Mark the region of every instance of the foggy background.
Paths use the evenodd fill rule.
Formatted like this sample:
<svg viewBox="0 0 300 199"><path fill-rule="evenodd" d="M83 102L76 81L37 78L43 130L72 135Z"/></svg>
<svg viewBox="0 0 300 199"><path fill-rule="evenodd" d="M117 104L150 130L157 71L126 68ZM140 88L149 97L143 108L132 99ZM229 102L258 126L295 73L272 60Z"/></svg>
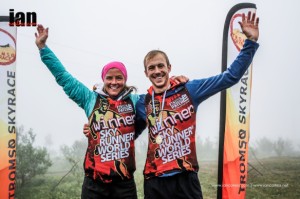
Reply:
<svg viewBox="0 0 300 199"><path fill-rule="evenodd" d="M138 93L145 93L150 84L143 71L143 59L146 53L153 49L159 49L164 51L168 54L172 67L171 75L184 75L192 79L199 79L218 74L221 70L221 55L223 28L226 16L231 7L243 1L229 0L225 1L219 0L204 1L198 0L179 1L112 0L107 1L79 0L52 1L48 0L13 0L9 1L5 0L0 6L0 15L4 16L9 14L9 9L13 9L17 12L37 12L37 22L49 28L49 37L47 43L70 73L90 88L101 80L100 75L102 67L108 62L114 60L122 61L127 67L129 77L128 84L138 87ZM253 66L252 93L251 102L250 145L255 144L255 140L266 138L272 140L280 138L290 141L295 150L300 150L300 127L297 123L300 118L300 85L298 81L300 43L299 12L300 2L292 0L268 0L260 1L246 1L257 5L257 14L260 18L260 34L259 41L260 47L255 56ZM32 128L36 136L36 144L57 149L62 145L72 145L73 141L85 138L82 132L83 126L87 121L84 111L68 98L40 59L38 50L35 44L35 27L18 27L17 39L17 126L23 125L25 129ZM220 93L200 104L198 112L197 121L197 137L202 140L209 139L214 143L218 143L219 125ZM137 141L137 151L140 143L146 140L146 132Z"/></svg>

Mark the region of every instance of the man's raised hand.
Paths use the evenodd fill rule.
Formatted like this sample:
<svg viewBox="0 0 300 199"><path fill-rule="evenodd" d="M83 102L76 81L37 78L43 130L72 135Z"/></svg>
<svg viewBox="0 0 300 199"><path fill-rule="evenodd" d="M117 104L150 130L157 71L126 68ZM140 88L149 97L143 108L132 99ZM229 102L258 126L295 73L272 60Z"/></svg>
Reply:
<svg viewBox="0 0 300 199"><path fill-rule="evenodd" d="M249 39L256 42L258 40L259 34L259 26L258 28L259 23L259 19L260 18L256 17L256 13L251 14L251 12L249 11L247 16L247 18L243 12L242 17L242 21L240 22L239 23L243 32L246 36Z"/></svg>

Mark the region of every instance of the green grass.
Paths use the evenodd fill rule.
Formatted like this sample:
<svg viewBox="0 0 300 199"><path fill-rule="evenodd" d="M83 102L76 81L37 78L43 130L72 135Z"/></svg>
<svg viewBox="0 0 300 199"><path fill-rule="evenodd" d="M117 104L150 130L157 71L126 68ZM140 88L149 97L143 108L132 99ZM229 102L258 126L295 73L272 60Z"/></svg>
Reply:
<svg viewBox="0 0 300 199"><path fill-rule="evenodd" d="M201 185L203 196L204 198L209 199L215 199L217 196L218 170L218 166L217 161L201 161L203 162L199 162L200 169L198 174Z"/></svg>
<svg viewBox="0 0 300 199"><path fill-rule="evenodd" d="M300 157L279 157L275 158L270 158L264 159L257 161L253 161L253 166L262 173L258 174L257 172L251 171L249 174L247 185L248 184L246 199L247 198L251 199L270 198L293 199L300 198L300 188L299 184L300 176Z"/></svg>
<svg viewBox="0 0 300 199"><path fill-rule="evenodd" d="M248 173L246 196L247 199L267 199L269 198L292 199L300 198L300 188L299 184L300 176L300 157L274 157L258 160L250 160L249 162L257 171L253 169ZM217 187L215 186L217 183L217 162L202 162L200 165L199 177L201 184L204 198L216 198Z"/></svg>
<svg viewBox="0 0 300 199"><path fill-rule="evenodd" d="M297 184L300 179L300 157L278 157L274 158L266 158L258 161L253 159L248 162L259 171L251 170L248 175L246 198L249 199L267 199L271 198L290 199L300 198L300 186ZM51 169L52 173L35 179L25 187L18 190L19 199L33 199L37 198L48 199L80 199L81 187L82 179L84 178L77 179L73 176L67 176L53 191L53 188L58 182L64 174L60 173L56 173ZM215 199L217 195L217 161L199 161L200 166L199 177L202 189L203 195L205 199ZM137 162L137 170L135 174L135 181L137 186L138 196L139 199L143 199L143 176L142 174L144 161Z"/></svg>

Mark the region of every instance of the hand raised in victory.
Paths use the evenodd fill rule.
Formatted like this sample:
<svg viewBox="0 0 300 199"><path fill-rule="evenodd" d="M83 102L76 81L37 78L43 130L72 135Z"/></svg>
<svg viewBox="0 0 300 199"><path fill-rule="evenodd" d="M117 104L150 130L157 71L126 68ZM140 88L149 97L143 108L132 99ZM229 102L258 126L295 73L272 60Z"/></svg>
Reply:
<svg viewBox="0 0 300 199"><path fill-rule="evenodd" d="M37 46L40 50L42 48L46 45L46 41L48 37L48 28L45 29L43 26L44 25L39 24L37 27L37 32L39 33L35 33L36 41L35 41Z"/></svg>
<svg viewBox="0 0 300 199"><path fill-rule="evenodd" d="M259 24L259 20L258 16L256 19L256 13L251 14L251 12L249 11L247 16L247 18L243 12L242 17L242 21L240 22L239 23L243 32L246 36L249 39L256 42L258 40L259 34L259 30L258 26Z"/></svg>

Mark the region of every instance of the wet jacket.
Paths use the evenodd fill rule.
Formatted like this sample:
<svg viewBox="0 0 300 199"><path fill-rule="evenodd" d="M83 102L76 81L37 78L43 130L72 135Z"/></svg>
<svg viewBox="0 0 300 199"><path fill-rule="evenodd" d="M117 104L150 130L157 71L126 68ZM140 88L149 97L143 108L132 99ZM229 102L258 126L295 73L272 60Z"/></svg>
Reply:
<svg viewBox="0 0 300 199"><path fill-rule="evenodd" d="M146 121L148 128L148 146L147 157L144 169L144 175L146 179L151 177L160 176L166 176L173 175L180 172L189 171L197 172L199 168L197 160L195 144L196 130L196 115L199 104L213 95L236 84L242 77L248 68L252 61L255 53L259 45L251 40L246 40L243 48L235 60L227 70L220 74L212 77L202 79L198 79L190 81L185 84L176 84L171 80L171 86L167 91L163 100L163 93L159 94L154 94L154 101L153 103L152 88L151 86L146 95L141 96L137 104L137 121ZM164 104L163 110L158 111L161 107Z"/></svg>
<svg viewBox="0 0 300 199"><path fill-rule="evenodd" d="M114 99L111 98L104 93L92 91L75 78L67 71L59 60L51 50L46 46L40 50L40 55L43 62L54 76L56 81L63 89L68 96L84 110L90 124L91 133L88 138L88 146L84 163L85 174L94 178L106 182L110 182L114 180L132 179L135 168L134 140L140 133L136 134L135 129L139 129L135 121L135 105L139 97L138 95L125 91Z"/></svg>

